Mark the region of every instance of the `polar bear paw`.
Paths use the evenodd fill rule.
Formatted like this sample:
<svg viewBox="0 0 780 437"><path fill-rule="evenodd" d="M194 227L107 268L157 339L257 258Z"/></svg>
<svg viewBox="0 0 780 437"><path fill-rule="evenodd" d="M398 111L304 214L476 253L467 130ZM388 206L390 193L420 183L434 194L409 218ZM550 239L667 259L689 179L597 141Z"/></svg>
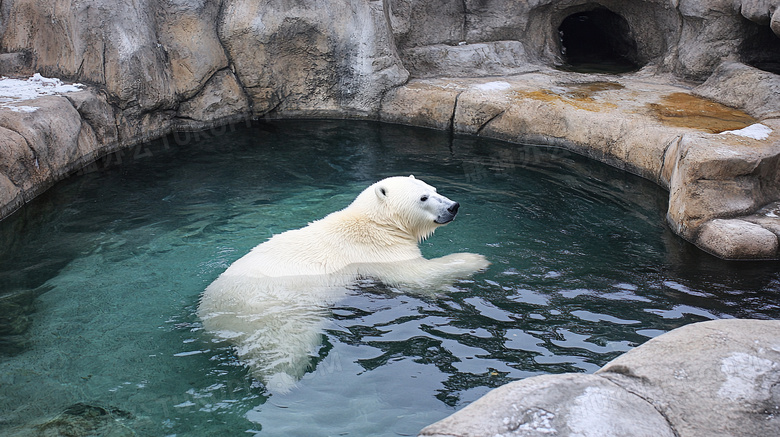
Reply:
<svg viewBox="0 0 780 437"><path fill-rule="evenodd" d="M456 273L463 273L468 275L487 269L490 263L483 255L471 253L456 253L432 260L456 271Z"/></svg>

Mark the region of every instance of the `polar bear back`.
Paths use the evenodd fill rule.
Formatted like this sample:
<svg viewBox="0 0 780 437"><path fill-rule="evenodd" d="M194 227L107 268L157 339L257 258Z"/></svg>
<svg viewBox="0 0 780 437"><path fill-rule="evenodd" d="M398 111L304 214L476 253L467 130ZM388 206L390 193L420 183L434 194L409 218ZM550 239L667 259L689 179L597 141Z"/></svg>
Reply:
<svg viewBox="0 0 780 437"><path fill-rule="evenodd" d="M376 229L377 225L351 213L348 208L331 214L300 229L291 230L276 235L253 249L250 253L233 263L224 274L247 276L256 278L335 274L352 264L397 262L421 258L421 253L414 239L403 235L397 235L386 229Z"/></svg>

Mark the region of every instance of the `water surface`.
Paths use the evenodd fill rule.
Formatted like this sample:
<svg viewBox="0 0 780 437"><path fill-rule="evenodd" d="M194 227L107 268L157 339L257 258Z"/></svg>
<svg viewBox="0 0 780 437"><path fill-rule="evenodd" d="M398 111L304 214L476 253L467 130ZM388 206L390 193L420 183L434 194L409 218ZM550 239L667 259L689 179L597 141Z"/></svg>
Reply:
<svg viewBox="0 0 780 437"><path fill-rule="evenodd" d="M667 193L649 182L559 149L516 145L420 129L363 122L289 121L230 126L200 133L181 133L107 158L42 195L0 225L0 348L0 434L51 417L78 402L119 410L118 420L141 435L415 435L422 427L448 415L503 383L539 374L594 371L613 358L672 328L703 320L734 317L780 319L780 278L775 263L723 262L674 237L664 222ZM234 261L273 234L304 225L346 205L366 186L386 176L414 174L462 205L458 218L421 245L426 258L462 251L482 253L493 263L489 270L438 294L414 295L374 284L359 288L335 306L312 370L289 395L270 395L248 375L227 344L213 342L194 315L200 292Z"/></svg>

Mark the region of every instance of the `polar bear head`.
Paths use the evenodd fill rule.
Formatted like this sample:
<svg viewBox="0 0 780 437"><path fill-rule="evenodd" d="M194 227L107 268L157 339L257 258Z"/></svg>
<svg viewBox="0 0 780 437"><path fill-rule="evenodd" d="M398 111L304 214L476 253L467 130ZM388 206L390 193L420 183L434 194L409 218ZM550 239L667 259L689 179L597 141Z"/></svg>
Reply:
<svg viewBox="0 0 780 437"><path fill-rule="evenodd" d="M363 191L354 202L354 206L362 207L369 216L377 223L405 233L419 241L426 239L440 226L447 224L455 218L459 208L459 203L439 194L435 188L412 176L404 177L397 176L384 179L374 184Z"/></svg>

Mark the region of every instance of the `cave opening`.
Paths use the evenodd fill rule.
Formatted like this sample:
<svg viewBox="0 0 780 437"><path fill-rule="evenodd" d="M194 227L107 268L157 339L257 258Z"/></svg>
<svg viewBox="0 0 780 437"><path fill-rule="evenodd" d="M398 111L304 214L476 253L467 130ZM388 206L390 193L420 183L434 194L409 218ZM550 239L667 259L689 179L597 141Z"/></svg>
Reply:
<svg viewBox="0 0 780 437"><path fill-rule="evenodd" d="M780 74L780 36L776 35L768 25L761 25L750 22L747 26L747 36L743 41L739 49L742 62L746 64L762 70L776 74Z"/></svg>
<svg viewBox="0 0 780 437"><path fill-rule="evenodd" d="M574 71L588 73L594 72L619 74L639 69L637 45L631 34L631 29L628 22L621 16L605 8L597 8L592 10L584 11L569 15L563 20L558 29L560 39L561 53L565 63L558 68Z"/></svg>

